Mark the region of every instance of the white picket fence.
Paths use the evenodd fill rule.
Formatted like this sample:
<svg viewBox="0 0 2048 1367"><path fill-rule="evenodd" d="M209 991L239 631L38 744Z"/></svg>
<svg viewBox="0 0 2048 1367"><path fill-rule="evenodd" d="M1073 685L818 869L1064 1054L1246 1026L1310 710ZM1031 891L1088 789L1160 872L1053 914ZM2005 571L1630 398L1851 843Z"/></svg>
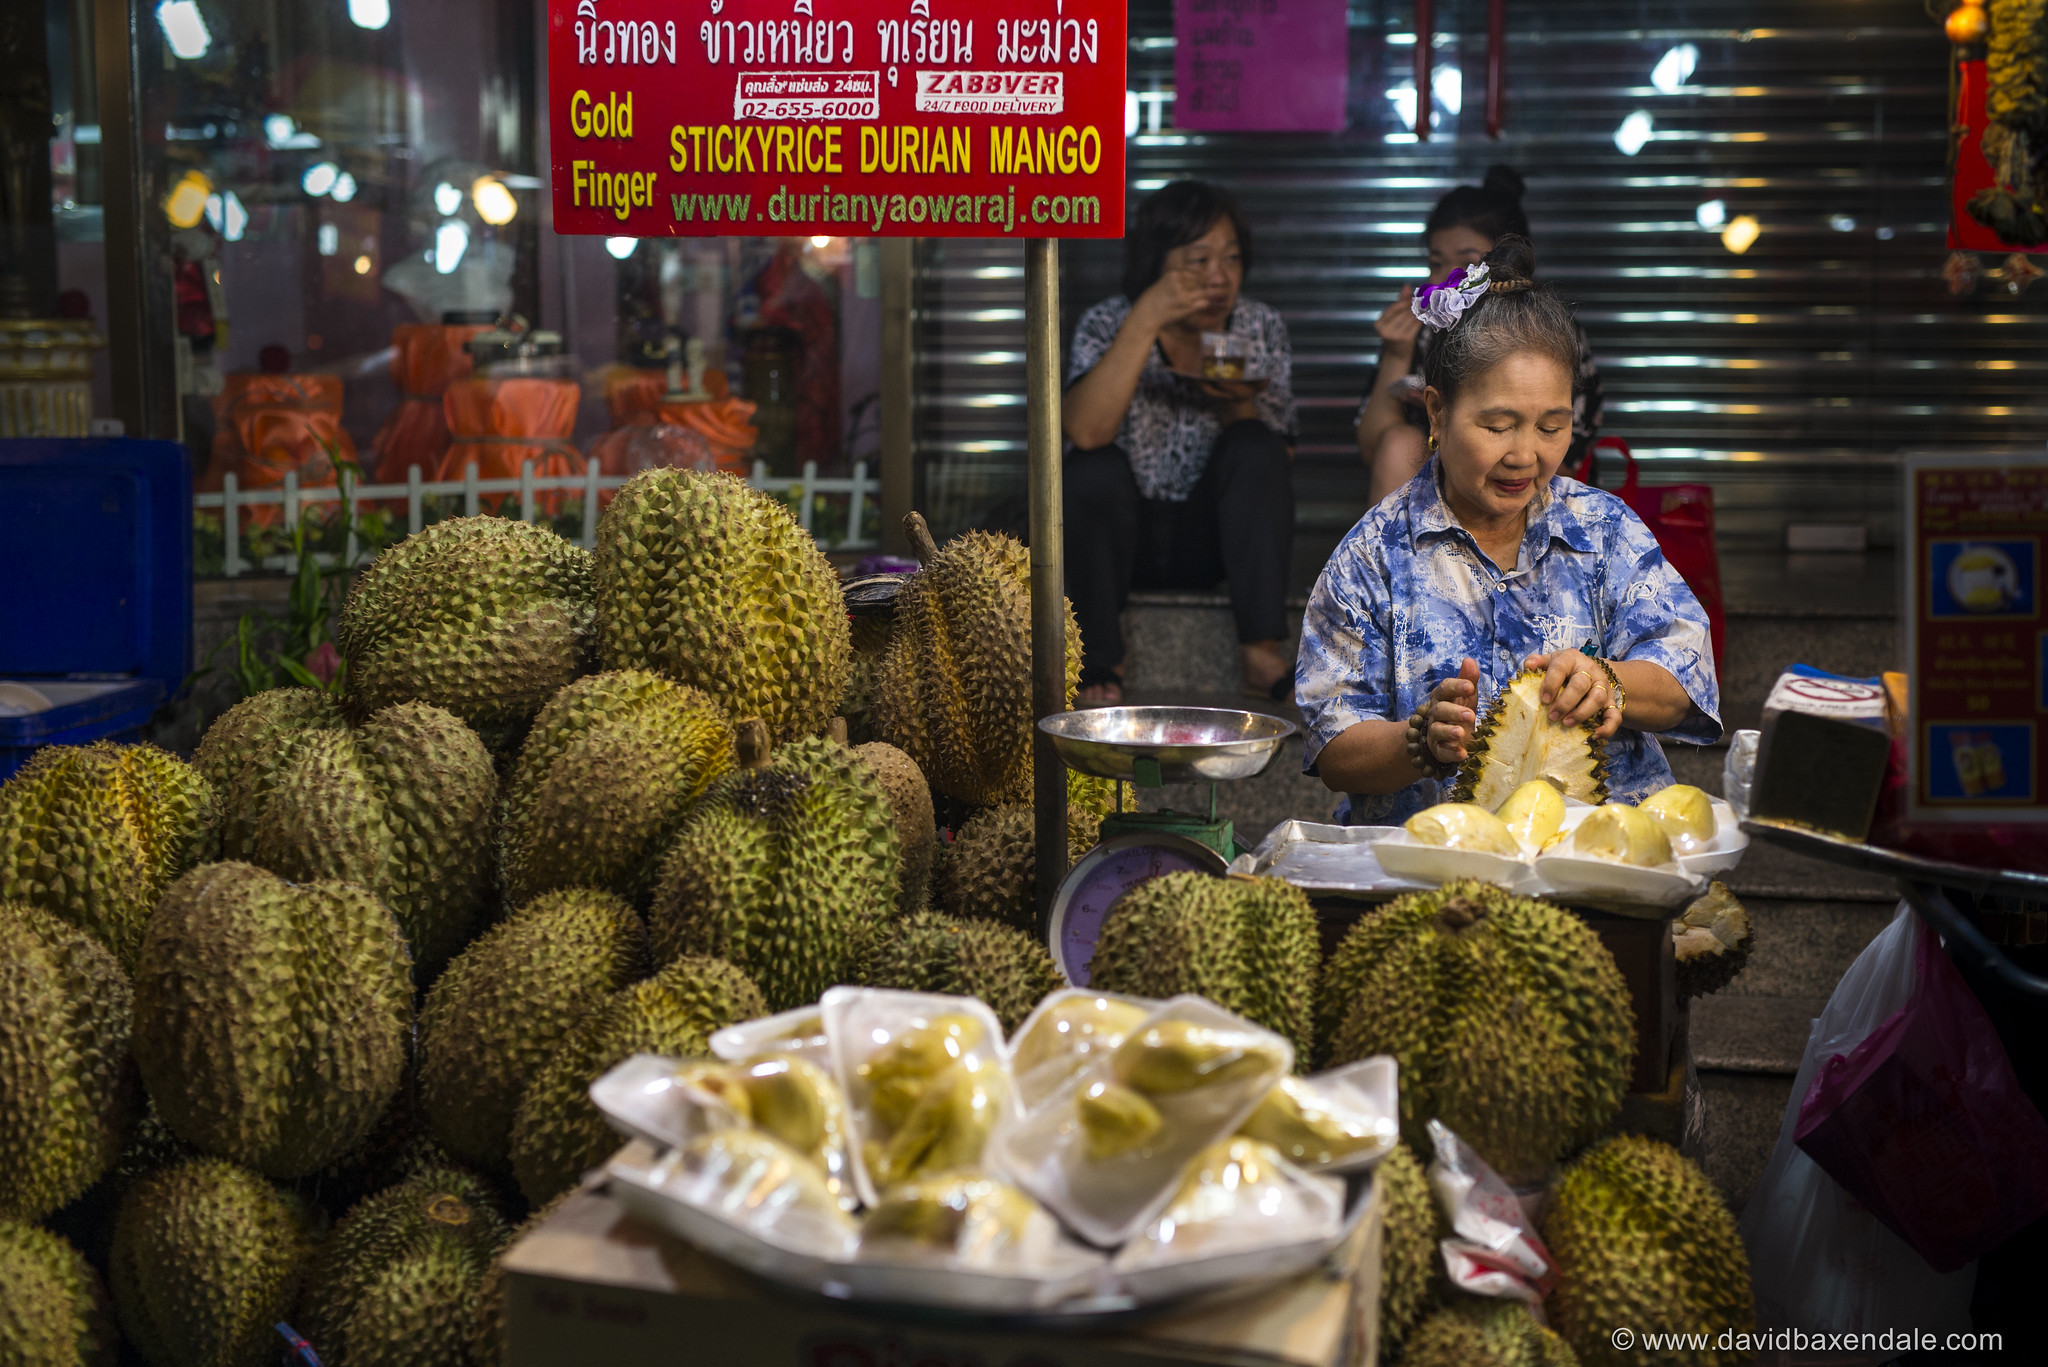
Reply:
<svg viewBox="0 0 2048 1367"><path fill-rule="evenodd" d="M195 494L194 509L222 511L224 541L223 574L232 578L257 567L241 557L240 509L282 505L284 530L291 532L306 505L346 502L352 511L363 503L406 500L408 535L422 530L425 498L460 495L464 516L478 516L483 495L518 494L520 520L534 521L540 496L552 493L582 495L582 527L578 540L587 549L595 546L600 493L620 488L627 477L602 475L594 463L578 476L535 476L531 459L523 461L518 478L480 479L476 462L467 463L462 482L425 482L417 465L409 468L405 484L354 484L345 474L338 485L300 486L296 472L287 472L280 488L242 490L234 473L226 474L222 492ZM765 462L755 462L748 482L756 489L778 496L798 492L798 518L805 530L814 531L814 512L821 496L844 495L849 499L846 535L822 546L827 550L862 550L877 547L877 540L865 534L869 502L879 497L879 481L868 478L866 462L857 463L850 478L818 478L815 462L806 462L800 478L770 477ZM352 518L342 563L354 565L359 551ZM296 571L295 558L287 555L282 568Z"/></svg>

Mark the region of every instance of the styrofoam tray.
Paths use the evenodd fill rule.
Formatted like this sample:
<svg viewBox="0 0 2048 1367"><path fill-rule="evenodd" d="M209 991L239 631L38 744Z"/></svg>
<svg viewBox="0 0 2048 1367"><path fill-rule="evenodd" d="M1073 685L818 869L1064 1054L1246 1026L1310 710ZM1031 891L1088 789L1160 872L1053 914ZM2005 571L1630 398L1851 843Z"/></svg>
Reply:
<svg viewBox="0 0 2048 1367"><path fill-rule="evenodd" d="M1401 829L1389 826L1350 826L1289 820L1276 825L1254 850L1232 861L1231 872L1280 878L1310 894L1370 897L1417 890L1430 885L1417 880L1397 877L1386 871L1377 856L1377 845Z"/></svg>
<svg viewBox="0 0 2048 1367"><path fill-rule="evenodd" d="M1474 850L1451 849L1419 842L1405 830L1397 830L1373 845L1380 867L1393 875L1432 887L1454 879L1473 879L1491 883L1515 893L1532 893L1537 890L1536 871L1527 861Z"/></svg>
<svg viewBox="0 0 2048 1367"><path fill-rule="evenodd" d="M1716 832L1712 841L1690 852L1680 853L1678 862L1690 874L1709 877L1730 871L1739 864L1749 846L1749 836L1740 828L1740 821L1731 805L1719 798L1712 798L1711 804L1716 820Z"/></svg>

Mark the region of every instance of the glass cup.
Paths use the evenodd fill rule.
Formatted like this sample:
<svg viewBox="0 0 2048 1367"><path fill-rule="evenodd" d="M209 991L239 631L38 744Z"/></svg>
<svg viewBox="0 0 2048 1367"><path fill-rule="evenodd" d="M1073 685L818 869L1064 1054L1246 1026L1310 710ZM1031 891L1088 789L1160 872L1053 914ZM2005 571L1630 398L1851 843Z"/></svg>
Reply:
<svg viewBox="0 0 2048 1367"><path fill-rule="evenodd" d="M1224 332L1205 331L1201 334L1202 352L1202 375L1205 380L1236 381L1245 379L1248 367L1248 348L1244 340Z"/></svg>

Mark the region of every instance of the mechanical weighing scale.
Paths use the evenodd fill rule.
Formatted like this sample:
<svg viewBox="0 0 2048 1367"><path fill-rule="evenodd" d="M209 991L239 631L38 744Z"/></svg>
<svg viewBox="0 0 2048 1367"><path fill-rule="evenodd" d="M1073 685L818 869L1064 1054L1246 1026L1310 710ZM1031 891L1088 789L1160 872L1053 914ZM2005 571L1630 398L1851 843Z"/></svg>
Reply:
<svg viewBox="0 0 2048 1367"><path fill-rule="evenodd" d="M1239 852L1231 822L1217 817L1216 784L1262 774L1298 728L1293 722L1257 712L1199 707L1150 706L1089 709L1046 717L1038 723L1069 769L1118 782L1117 811L1102 820L1100 842L1067 873L1053 900L1046 932L1051 955L1071 984L1088 986L1088 966L1102 925L1115 901L1131 888L1169 872L1196 871L1220 877ZM1146 788L1201 781L1210 783L1209 816L1170 811L1123 811L1123 784Z"/></svg>

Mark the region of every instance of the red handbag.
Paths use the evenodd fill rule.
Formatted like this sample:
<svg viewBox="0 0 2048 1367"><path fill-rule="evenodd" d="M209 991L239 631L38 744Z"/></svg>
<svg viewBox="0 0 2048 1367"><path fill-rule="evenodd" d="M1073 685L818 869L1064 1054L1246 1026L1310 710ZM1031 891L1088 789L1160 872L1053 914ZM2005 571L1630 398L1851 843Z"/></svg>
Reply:
<svg viewBox="0 0 2048 1367"><path fill-rule="evenodd" d="M1574 477L1589 483L1596 453L1602 447L1617 451L1627 467L1623 485L1616 493L1653 533L1665 557L1699 601L1708 619L1717 678L1721 670L1725 632L1725 612L1715 536L1712 486L1697 484L1640 486L1638 470L1628 443L1619 437L1604 436L1593 443Z"/></svg>

